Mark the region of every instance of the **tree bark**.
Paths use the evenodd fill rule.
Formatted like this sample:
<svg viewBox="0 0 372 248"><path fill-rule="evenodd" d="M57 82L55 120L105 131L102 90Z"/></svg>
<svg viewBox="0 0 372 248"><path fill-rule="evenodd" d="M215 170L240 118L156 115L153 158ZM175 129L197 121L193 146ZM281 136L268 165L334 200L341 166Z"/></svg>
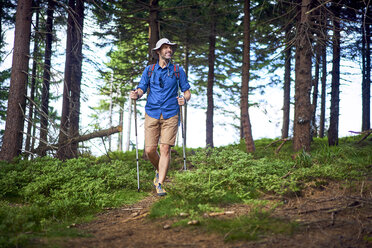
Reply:
<svg viewBox="0 0 372 248"><path fill-rule="evenodd" d="M327 62L326 55L327 57L326 49L326 45L322 45L322 53L321 57L322 61L322 72L321 85L322 83L321 92L321 108L320 112L319 131L319 137L322 138L324 137L325 124L325 120L326 100L326 88L327 66Z"/></svg>
<svg viewBox="0 0 372 248"><path fill-rule="evenodd" d="M131 126L132 114L132 100L129 100L128 107L128 123L127 136L126 147L126 151L129 151L130 141Z"/></svg>
<svg viewBox="0 0 372 248"><path fill-rule="evenodd" d="M328 132L328 142L329 146L338 145L338 136L339 114L339 103L340 99L339 97L340 91L339 86L340 88L340 52L341 48L340 43L340 7L336 4L334 5L333 28L333 35L332 39L333 45L332 43L333 48L332 73L331 99L330 116L330 124Z"/></svg>
<svg viewBox="0 0 372 248"><path fill-rule="evenodd" d="M207 101L206 124L206 146L214 148L213 139L213 129L214 125L213 121L214 113L213 87L214 83L214 69L215 57L216 35L216 23L215 18L214 7L212 3L211 10L211 17L212 19L210 24L209 45L208 66L209 70L208 71L207 94Z"/></svg>
<svg viewBox="0 0 372 248"><path fill-rule="evenodd" d="M59 143L61 144L65 143L68 138L69 120L70 106L71 74L72 55L73 37L73 32L74 20L72 12L74 11L75 1L73 0L69 0L69 12L67 22L67 27L66 50L65 70L64 75L64 83L63 94L62 111L60 128L59 137ZM57 155L60 159L64 159L67 152L67 148L60 145L58 150Z"/></svg>
<svg viewBox="0 0 372 248"><path fill-rule="evenodd" d="M110 99L109 108L109 126L112 126L113 114L113 76L112 74L110 81L110 90L109 95ZM109 146L108 151L112 151L112 140L110 135L108 138Z"/></svg>
<svg viewBox="0 0 372 248"><path fill-rule="evenodd" d="M47 144L48 140L48 120L47 116L49 115L49 98L50 82L51 74L50 70L51 66L52 44L53 40L53 20L54 8L55 4L54 0L48 0L47 18L45 28L46 35L45 40L44 64L43 75L43 85L42 92L41 109L44 114L41 115L40 122L41 129L40 132L40 142L39 146L43 147L43 146ZM44 157L46 154L45 152L44 154L39 154Z"/></svg>
<svg viewBox="0 0 372 248"><path fill-rule="evenodd" d="M39 57L39 5L39 1L35 1L35 12L36 18L34 29L34 40L33 57L32 74L31 78L30 99L33 100L29 102L28 122L27 125L27 135L25 145L25 150L28 151L30 150L31 136L33 124L34 108L35 91L37 72L37 61Z"/></svg>
<svg viewBox="0 0 372 248"><path fill-rule="evenodd" d="M30 52L30 37L32 13L31 6L32 8L32 1L26 0L19 0L17 8L13 56L12 68L8 101L7 114L2 148L0 154L0 160L4 160L11 161L12 159L20 154L22 147L22 133L24 126L24 113L26 102L26 90L28 65Z"/></svg>
<svg viewBox="0 0 372 248"><path fill-rule="evenodd" d="M66 52L65 73L61 124L59 139L59 143L64 144L66 140L79 135L80 98L81 84L82 70L81 72L82 60L83 27L84 13L84 0L69 0L69 13L68 18L67 39ZM72 142L65 146L59 146L57 156L61 159L67 159L75 157L78 155L78 142Z"/></svg>
<svg viewBox="0 0 372 248"><path fill-rule="evenodd" d="M159 0L150 0L150 4L149 25L149 64L155 64L157 61L157 56L156 54L152 52L152 49L156 47L156 44L159 39L159 21L158 23L159 15L159 3L158 5Z"/></svg>
<svg viewBox="0 0 372 248"><path fill-rule="evenodd" d="M284 81L284 85L283 114L283 118L282 135L282 139L287 138L289 134L290 112L290 100L291 80L290 76L291 68L291 56L292 50L290 45L287 45L285 49L285 62ZM291 26L287 25L285 37L286 37L286 44L288 44L290 40L290 32Z"/></svg>
<svg viewBox="0 0 372 248"><path fill-rule="evenodd" d="M82 57L83 32L84 10L84 0L76 0L75 10L76 14L75 20L74 40L73 55L73 63L71 79L71 107L70 109L71 119L69 131L69 137L75 137L79 135L79 128L80 106L81 80L82 78ZM76 157L78 154L78 142L72 142L71 145L72 157Z"/></svg>
<svg viewBox="0 0 372 248"><path fill-rule="evenodd" d="M370 108L371 88L371 30L371 22L372 18L370 17L371 11L367 12L368 13L365 17L363 14L362 27L362 34L363 32L362 41L362 57L363 55L362 72L363 77L362 82L362 131L366 131L370 129L370 116L371 112ZM370 5L366 8L370 9Z"/></svg>
<svg viewBox="0 0 372 248"><path fill-rule="evenodd" d="M123 126L124 114L124 109L125 105L123 100L122 102L120 102L119 119L119 126ZM123 131L121 131L120 133L119 131L118 142L118 151L123 151Z"/></svg>
<svg viewBox="0 0 372 248"><path fill-rule="evenodd" d="M249 114L249 103L248 99L249 93L249 86L250 54L250 0L244 0L244 16L243 23L244 29L243 52L242 80L241 93L241 116L246 147L247 152L251 153L255 151L255 147L252 134L252 131Z"/></svg>
<svg viewBox="0 0 372 248"><path fill-rule="evenodd" d="M317 45L315 51L316 54L314 55L316 56L315 63L315 76L313 80L313 85L312 104L312 109L311 128L311 137L317 136L316 114L316 113L319 90L318 89L319 82L320 64L320 56L321 50L320 52L320 47L319 36L318 38Z"/></svg>
<svg viewBox="0 0 372 248"><path fill-rule="evenodd" d="M295 109L294 128L293 145L294 151L304 150L309 152L311 139L310 134L310 125L312 109L310 101L311 79L311 46L310 39L311 35L310 30L310 19L309 15L312 13L307 13L310 9L311 0L302 0L301 9L301 18L297 28L296 47L295 92Z"/></svg>

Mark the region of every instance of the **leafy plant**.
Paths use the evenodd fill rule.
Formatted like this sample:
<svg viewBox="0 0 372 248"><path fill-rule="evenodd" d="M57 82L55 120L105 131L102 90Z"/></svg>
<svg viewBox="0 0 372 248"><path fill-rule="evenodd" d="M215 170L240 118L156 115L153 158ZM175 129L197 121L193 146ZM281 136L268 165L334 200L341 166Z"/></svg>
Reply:
<svg viewBox="0 0 372 248"><path fill-rule="evenodd" d="M47 157L35 159L31 161L19 160L14 164L2 163L0 173L0 195L3 200L0 205L0 242L3 246L20 244L28 238L27 232L39 232L58 221L68 221L75 218L92 214L106 207L114 207L135 202L147 195L146 191L151 189L151 184L146 182L151 182L153 174L152 166L146 161L141 162L141 187L144 191L138 194L136 175L135 158L133 153L126 154L109 154L117 157L109 162L105 158L85 157L63 161Z"/></svg>

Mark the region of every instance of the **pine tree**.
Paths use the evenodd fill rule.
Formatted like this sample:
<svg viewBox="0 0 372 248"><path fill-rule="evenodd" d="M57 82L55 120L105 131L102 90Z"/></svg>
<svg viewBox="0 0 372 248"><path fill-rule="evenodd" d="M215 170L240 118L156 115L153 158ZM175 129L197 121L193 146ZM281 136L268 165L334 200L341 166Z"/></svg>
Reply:
<svg viewBox="0 0 372 248"><path fill-rule="evenodd" d="M31 1L25 0L19 0L17 8L15 34L13 56L12 70L9 95L5 130L2 147L0 154L0 159L9 161L21 153L22 145L22 135L24 124L24 113L26 102L26 89L27 77L28 65L30 49L30 38L31 28L32 6Z"/></svg>

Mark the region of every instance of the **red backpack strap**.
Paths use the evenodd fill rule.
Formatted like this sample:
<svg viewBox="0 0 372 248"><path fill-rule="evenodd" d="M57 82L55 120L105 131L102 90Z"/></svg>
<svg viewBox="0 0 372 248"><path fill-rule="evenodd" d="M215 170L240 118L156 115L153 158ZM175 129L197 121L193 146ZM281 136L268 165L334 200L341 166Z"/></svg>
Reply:
<svg viewBox="0 0 372 248"><path fill-rule="evenodd" d="M154 68L156 64L153 64L149 66L148 75L149 79L150 78L154 70Z"/></svg>
<svg viewBox="0 0 372 248"><path fill-rule="evenodd" d="M177 79L181 78L180 77L179 65L177 64L175 65L174 66L174 73Z"/></svg>

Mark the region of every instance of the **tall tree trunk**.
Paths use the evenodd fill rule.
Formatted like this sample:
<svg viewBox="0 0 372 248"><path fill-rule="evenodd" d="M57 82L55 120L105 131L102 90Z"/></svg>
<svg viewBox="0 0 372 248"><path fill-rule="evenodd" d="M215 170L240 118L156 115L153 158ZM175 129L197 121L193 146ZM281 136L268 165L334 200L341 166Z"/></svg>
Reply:
<svg viewBox="0 0 372 248"><path fill-rule="evenodd" d="M69 0L69 11L68 20L66 52L65 73L63 99L61 122L59 137L59 144L65 144L67 139L75 137L79 135L80 96L82 70L81 72L82 60L83 24L84 16L84 0ZM57 156L61 159L66 159L76 157L78 152L78 142L75 141L66 145L60 145L58 149Z"/></svg>
<svg viewBox="0 0 372 248"><path fill-rule="evenodd" d="M149 64L153 64L157 62L157 55L151 51L154 47L155 49L156 43L159 39L159 21L158 23L159 15L159 3L158 5L159 0L150 0L150 4L149 25Z"/></svg>
<svg viewBox="0 0 372 248"><path fill-rule="evenodd" d="M318 89L319 82L320 64L320 55L321 51L320 50L320 46L319 37L317 37L318 39L317 43L318 43L315 50L316 61L315 62L315 76L312 82L313 82L313 86L312 105L312 109L311 128L311 137L317 136L316 116L316 113L319 90Z"/></svg>
<svg viewBox="0 0 372 248"><path fill-rule="evenodd" d="M31 101L29 101L28 123L27 124L27 135L25 145L25 149L26 151L30 151L30 142L32 135L32 128L34 125L33 117L34 115L34 107L35 91L37 72L37 61L39 57L39 11L40 13L39 6L39 1L35 1L35 12L36 18L34 29L34 39L33 58L32 73L31 80L30 97Z"/></svg>
<svg viewBox="0 0 372 248"><path fill-rule="evenodd" d="M67 22L67 27L66 50L66 55L64 77L63 98L62 107L62 111L60 127L59 138L59 144L65 144L68 139L68 131L70 124L69 116L70 112L70 107L71 75L72 57L73 35L73 30L74 22L73 13L75 4L75 0L69 0L69 10ZM64 159L67 154L68 147L65 145L64 146L60 145L58 148L57 155L60 159Z"/></svg>
<svg viewBox="0 0 372 248"><path fill-rule="evenodd" d="M125 104L123 100L120 104L119 117L119 126L123 127L124 111ZM117 134L119 134L118 139L118 151L123 151L123 129L122 131Z"/></svg>
<svg viewBox="0 0 372 248"><path fill-rule="evenodd" d="M113 76L111 76L110 89L110 93L109 98L110 96L109 113L109 127L113 126L112 125L113 115ZM109 149L107 150L112 151L112 140L111 136L108 136Z"/></svg>
<svg viewBox="0 0 372 248"><path fill-rule="evenodd" d="M128 121L127 136L126 147L126 151L129 151L130 143L131 124L132 116L132 100L130 100L128 104Z"/></svg>
<svg viewBox="0 0 372 248"><path fill-rule="evenodd" d="M310 150L310 144L311 140L310 133L310 125L312 109L310 101L311 79L311 46L310 39L311 35L310 30L310 17L308 16L312 13L307 13L310 9L311 0L302 0L301 9L301 18L299 23L297 26L296 49L295 90L295 111L294 126L293 147L296 152L302 149L306 151Z"/></svg>
<svg viewBox="0 0 372 248"><path fill-rule="evenodd" d="M362 69L363 78L362 81L362 131L369 130L371 128L370 121L370 116L371 112L370 108L371 88L371 44L371 22L372 18L370 17L371 11L367 12L367 16L366 14L365 19L363 14L362 27L362 34L363 32L362 41L363 46L362 51L363 58ZM369 5L366 10L370 9Z"/></svg>
<svg viewBox="0 0 372 248"><path fill-rule="evenodd" d="M216 23L215 18L214 7L212 4L211 9L211 17L212 19L210 24L209 45L208 66L209 70L208 71L207 94L207 101L206 124L206 147L214 147L213 140L213 129L214 125L213 121L214 113L214 106L213 93L214 79L215 75L214 74L215 52L216 40Z"/></svg>
<svg viewBox="0 0 372 248"><path fill-rule="evenodd" d="M322 51L321 60L322 58L322 72L321 85L322 83L321 92L321 107L320 112L319 131L319 137L322 138L324 137L325 123L326 100L326 87L327 67L327 62L326 55L327 57L326 49L326 45L324 44L321 49Z"/></svg>
<svg viewBox="0 0 372 248"><path fill-rule="evenodd" d="M339 114L339 105L340 97L339 99L340 89L340 52L341 48L340 43L340 7L336 4L334 5L333 28L333 35L332 39L333 45L332 43L333 48L332 73L331 97L330 118L330 124L328 132L328 144L331 146L338 145L338 136Z"/></svg>
<svg viewBox="0 0 372 248"><path fill-rule="evenodd" d="M69 132L69 137L75 137L79 136L79 132L80 102L81 84L82 74L82 57L83 32L84 10L84 0L76 0L76 4L75 8L76 16L74 35L73 59L73 63L71 79L71 116L71 120ZM78 142L72 142L71 145L72 157L76 157L78 154Z"/></svg>
<svg viewBox="0 0 372 248"><path fill-rule="evenodd" d="M51 66L52 44L53 40L53 20L54 8L55 4L54 0L48 0L47 18L45 28L46 35L45 40L44 66L43 73L43 81L41 109L43 113L41 114L40 123L41 127L40 134L40 143L39 145L42 151L41 156L46 156L46 151L42 148L45 147L48 141L48 127L49 105L49 98L50 82L51 74L50 70Z"/></svg>
<svg viewBox="0 0 372 248"><path fill-rule="evenodd" d="M248 99L249 91L249 81L250 59L250 0L244 0L244 19L243 23L244 27L243 53L242 79L241 94L241 116L246 147L247 152L251 153L255 151L255 147L252 135L252 131L251 126L249 114L249 103Z"/></svg>
<svg viewBox="0 0 372 248"><path fill-rule="evenodd" d="M30 52L30 37L32 13L32 1L26 0L19 0L18 3L16 15L16 21L14 43L13 58L9 93L6 122L2 148L0 154L0 160L5 160L10 161L15 157L20 154L22 147L22 133L24 126L24 113L26 102L26 90L28 65Z"/></svg>
<svg viewBox="0 0 372 248"><path fill-rule="evenodd" d="M290 105L291 75L290 76L291 68L291 53L292 53L290 45L287 45L285 51L285 62L284 81L284 85L283 114L283 119L282 134L281 138L287 138L289 134L290 111ZM286 43L287 44L289 43L290 39L290 32L291 26L288 24L285 31Z"/></svg>

